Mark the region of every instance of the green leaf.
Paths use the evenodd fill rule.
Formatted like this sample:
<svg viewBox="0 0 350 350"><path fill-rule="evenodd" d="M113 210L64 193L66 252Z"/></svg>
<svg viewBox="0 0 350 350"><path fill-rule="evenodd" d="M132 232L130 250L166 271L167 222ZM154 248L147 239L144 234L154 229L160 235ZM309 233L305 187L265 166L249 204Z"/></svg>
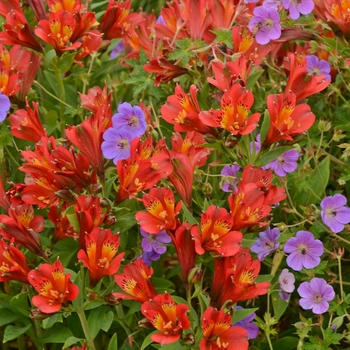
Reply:
<svg viewBox="0 0 350 350"><path fill-rule="evenodd" d="M277 322L286 310L289 304L289 303L285 301L279 296L278 292L274 292L271 294L271 298L274 311L274 317L276 318Z"/></svg>
<svg viewBox="0 0 350 350"><path fill-rule="evenodd" d="M57 324L56 326L46 331L44 336L39 339L43 343L65 343L67 339L73 336L73 335L70 329L60 324Z"/></svg>
<svg viewBox="0 0 350 350"><path fill-rule="evenodd" d="M135 216L136 212L132 212L132 213L121 215L123 216L118 217L115 225L115 228L117 231L124 232L136 225L136 221Z"/></svg>
<svg viewBox="0 0 350 350"><path fill-rule="evenodd" d="M23 334L31 328L31 323L26 324L28 325L22 326L18 326L8 325L5 329L3 339L3 343L5 343L11 340L16 339L21 335Z"/></svg>
<svg viewBox="0 0 350 350"><path fill-rule="evenodd" d="M259 69L259 71L256 67L258 66L254 66L251 73L249 75L247 82L247 88L250 89L253 87L264 72L266 70L262 69Z"/></svg>
<svg viewBox="0 0 350 350"><path fill-rule="evenodd" d="M182 209L184 213L185 217L187 221L190 225L194 225L197 224L197 221L190 212L184 202L182 202Z"/></svg>
<svg viewBox="0 0 350 350"><path fill-rule="evenodd" d="M114 319L114 315L112 311L108 311L110 312L105 313L102 318L101 318L97 320L98 324L98 325L103 331L107 332L111 326Z"/></svg>
<svg viewBox="0 0 350 350"><path fill-rule="evenodd" d="M284 337L273 343L273 347L274 349L293 350L295 349L299 341L299 339L295 337L287 336L289 337Z"/></svg>
<svg viewBox="0 0 350 350"><path fill-rule="evenodd" d="M267 164L271 162L277 158L282 154L294 148L293 146L280 146L282 147L277 147L271 150L264 154L263 155L260 159L259 158L255 164L255 165L259 167L265 166Z"/></svg>
<svg viewBox="0 0 350 350"><path fill-rule="evenodd" d="M112 337L109 343L107 350L114 350L118 349L117 337L117 333L115 333Z"/></svg>
<svg viewBox="0 0 350 350"><path fill-rule="evenodd" d="M233 47L233 43L232 32L231 30L221 29L213 29L212 31L216 36L214 42L221 43L225 44L228 48L232 49Z"/></svg>
<svg viewBox="0 0 350 350"><path fill-rule="evenodd" d="M26 316L28 316L30 312L30 307L28 297L28 292L24 292L26 293L21 293L16 295L12 298L10 302L11 306L15 308L16 310L20 312Z"/></svg>
<svg viewBox="0 0 350 350"><path fill-rule="evenodd" d="M0 148L4 148L7 146L12 144L13 137L11 133L6 127L0 129Z"/></svg>
<svg viewBox="0 0 350 350"><path fill-rule="evenodd" d="M270 118L268 110L266 109L264 113L264 117L260 132L260 144L262 145L264 142L270 128Z"/></svg>
<svg viewBox="0 0 350 350"><path fill-rule="evenodd" d="M78 296L72 303L74 307L78 312L82 310L83 306L84 298L85 291L83 291L83 283L81 275L81 272L79 271L76 276L74 280L74 283L78 286L79 290L79 292Z"/></svg>
<svg viewBox="0 0 350 350"><path fill-rule="evenodd" d="M56 322L63 322L62 318L62 314L58 313L48 318L43 320L42 323L44 329L48 329L52 327Z"/></svg>
<svg viewBox="0 0 350 350"><path fill-rule="evenodd" d="M181 345L180 345L179 341L177 341L175 342L170 344L164 345L161 346L161 349L164 350L177 350L188 349L188 348Z"/></svg>
<svg viewBox="0 0 350 350"><path fill-rule="evenodd" d="M0 327L18 320L22 318L24 317L20 315L15 313L12 311L6 308L0 308Z"/></svg>
<svg viewBox="0 0 350 350"><path fill-rule="evenodd" d="M140 350L144 350L146 347L152 343L153 343L153 340L151 340L151 336L154 334L159 333L159 331L155 331L151 333L147 335L147 336L144 340L141 346Z"/></svg>
<svg viewBox="0 0 350 350"><path fill-rule="evenodd" d="M56 243L53 249L53 253L52 258L53 260L59 257L60 261L62 262L63 266L68 266L73 257L75 258L78 251L78 242L72 238L66 238Z"/></svg>
<svg viewBox="0 0 350 350"><path fill-rule="evenodd" d="M232 324L234 324L240 321L246 317L247 317L253 313L257 310L259 309L257 308L252 308L248 309L239 309L235 310L235 311L232 318Z"/></svg>
<svg viewBox="0 0 350 350"><path fill-rule="evenodd" d="M65 342L62 348L65 349L71 346L72 345L84 340L83 338L79 338L72 336L73 337L69 337Z"/></svg>
<svg viewBox="0 0 350 350"><path fill-rule="evenodd" d="M56 53L54 49L51 50L46 53L45 54L44 58L45 66L49 67L52 61L56 56Z"/></svg>
<svg viewBox="0 0 350 350"><path fill-rule="evenodd" d="M102 318L105 312L105 308L103 307L99 308L96 308L91 311L88 317L88 324L92 338L94 339L97 335L100 329L100 326L98 322L99 319Z"/></svg>
<svg viewBox="0 0 350 350"><path fill-rule="evenodd" d="M63 74L69 71L76 55L76 52L73 52L62 56L59 61L58 66L58 68L59 72Z"/></svg>

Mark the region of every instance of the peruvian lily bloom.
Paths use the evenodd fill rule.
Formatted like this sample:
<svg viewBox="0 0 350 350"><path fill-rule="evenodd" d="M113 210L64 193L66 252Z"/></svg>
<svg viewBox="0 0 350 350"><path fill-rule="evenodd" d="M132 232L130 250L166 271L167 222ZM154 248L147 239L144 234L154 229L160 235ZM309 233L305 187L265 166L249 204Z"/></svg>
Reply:
<svg viewBox="0 0 350 350"><path fill-rule="evenodd" d="M211 292L212 304L219 308L223 306L225 302L230 300L230 303L235 303L254 298L257 296L267 294L270 284L269 282L264 282L256 283L255 281L259 274L261 265L259 260L252 259L247 249L242 249L238 253L233 256L214 260L214 274Z"/></svg>
<svg viewBox="0 0 350 350"><path fill-rule="evenodd" d="M147 266L142 259L140 259L126 265L124 269L123 273L114 275L114 279L117 284L125 293L113 293L113 297L117 298L134 300L140 303L143 303L150 300L155 298L158 293L157 293L153 284L152 279L153 269Z"/></svg>
<svg viewBox="0 0 350 350"><path fill-rule="evenodd" d="M28 100L26 100L26 110L18 109L15 113L10 115L9 120L11 124L11 132L15 137L26 140L31 141L36 143L40 141L42 137L48 137L47 133L42 124L39 115L38 108L38 104L32 101L33 108L32 110L30 106Z"/></svg>
<svg viewBox="0 0 350 350"><path fill-rule="evenodd" d="M196 253L200 255L204 254L206 252L214 252L222 256L231 256L235 254L240 250L242 238L242 233L235 231L230 231L233 223L233 217L223 208L219 208L212 204L203 215L202 213L201 222L201 233L196 225L191 228L191 233L195 241Z"/></svg>
<svg viewBox="0 0 350 350"><path fill-rule="evenodd" d="M248 350L249 345L248 340L248 333L246 329L238 326L232 326L232 318L230 314L225 314L224 310L216 310L212 307L208 307L205 311L202 318L202 330L204 337L200 344L200 350L217 349L244 350Z"/></svg>
<svg viewBox="0 0 350 350"><path fill-rule="evenodd" d="M245 135L254 131L258 123L260 117L260 113L255 113L248 117L249 111L254 101L254 98L252 92L244 88L239 84L234 84L230 91L225 92L221 100L221 110L216 110L202 111L199 115L200 120L206 125L213 127L218 127L226 130L234 135Z"/></svg>
<svg viewBox="0 0 350 350"><path fill-rule="evenodd" d="M24 283L28 283L28 274L30 270L27 265L25 257L23 253L12 245L8 245L0 238L0 282L4 282L13 280L20 281Z"/></svg>
<svg viewBox="0 0 350 350"><path fill-rule="evenodd" d="M142 304L141 309L142 314L146 317L159 332L155 333L151 336L151 340L162 345L173 343L180 339L183 330L186 330L190 328L190 322L187 316L188 306L185 304L176 304L170 295L166 293L155 296L153 300L148 301Z"/></svg>
<svg viewBox="0 0 350 350"><path fill-rule="evenodd" d="M152 188L150 193L143 196L143 202L148 212L138 212L135 216L143 230L149 233L156 234L164 230L175 230L178 226L178 222L177 215L181 208L181 201L175 205L174 195L170 189L162 188Z"/></svg>
<svg viewBox="0 0 350 350"><path fill-rule="evenodd" d="M85 241L86 249L79 250L77 257L89 270L91 284L94 285L105 275L112 275L116 273L120 267L120 263L125 254L124 252L116 255L119 248L120 240L119 234L112 234L110 229L103 230L98 227L96 227L93 231L85 236Z"/></svg>
<svg viewBox="0 0 350 350"><path fill-rule="evenodd" d="M53 313L57 312L64 306L78 297L79 291L78 287L70 281L71 274L65 274L63 265L60 260L56 260L53 265L45 264L41 264L38 269L29 271L28 276L29 283L35 288L39 295L33 297L32 300L33 304L43 313Z"/></svg>

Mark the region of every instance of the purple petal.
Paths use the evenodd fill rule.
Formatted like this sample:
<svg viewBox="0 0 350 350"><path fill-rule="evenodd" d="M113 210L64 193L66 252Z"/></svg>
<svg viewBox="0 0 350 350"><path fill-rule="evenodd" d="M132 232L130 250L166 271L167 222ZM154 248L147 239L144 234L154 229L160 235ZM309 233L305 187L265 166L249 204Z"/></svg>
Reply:
<svg viewBox="0 0 350 350"><path fill-rule="evenodd" d="M145 239L142 239L141 244L142 249L146 252L152 252L153 250L153 246L152 242L150 242L147 238L143 238Z"/></svg>
<svg viewBox="0 0 350 350"><path fill-rule="evenodd" d="M307 299L303 299L303 298L299 300L299 303L301 307L305 310L307 310L311 309L316 305L313 300Z"/></svg>
<svg viewBox="0 0 350 350"><path fill-rule="evenodd" d="M315 256L311 255L304 255L302 260L302 264L305 268L309 269L314 268L319 265L321 261L320 257Z"/></svg>
<svg viewBox="0 0 350 350"><path fill-rule="evenodd" d="M302 0L297 6L298 11L302 14L305 15L310 14L314 8L314 2L311 0Z"/></svg>
<svg viewBox="0 0 350 350"><path fill-rule="evenodd" d="M292 268L293 270L297 271L301 271L303 267L302 260L300 256L301 255L296 252L294 252L289 255L286 260L288 266Z"/></svg>
<svg viewBox="0 0 350 350"><path fill-rule="evenodd" d="M342 224L346 224L350 222L350 208L346 207L342 207L344 208L337 209L335 219Z"/></svg>

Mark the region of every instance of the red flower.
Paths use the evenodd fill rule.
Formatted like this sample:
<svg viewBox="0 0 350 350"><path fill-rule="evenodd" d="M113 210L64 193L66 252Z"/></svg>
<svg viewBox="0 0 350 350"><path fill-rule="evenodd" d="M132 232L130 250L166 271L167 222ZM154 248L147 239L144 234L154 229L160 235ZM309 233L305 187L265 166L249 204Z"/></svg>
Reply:
<svg viewBox="0 0 350 350"><path fill-rule="evenodd" d="M266 294L270 285L269 282L256 283L255 281L260 271L260 261L252 259L247 249L242 249L237 254L231 257L225 257L221 259L214 260L214 274L211 292L212 304L219 308L221 308L226 301L230 301L232 304L257 297L257 296Z"/></svg>
<svg viewBox="0 0 350 350"><path fill-rule="evenodd" d="M17 11L22 12L21 4L20 4L19 0L1 0L0 5L0 16L5 18L8 13L12 10L16 10Z"/></svg>
<svg viewBox="0 0 350 350"><path fill-rule="evenodd" d="M12 69L10 65L13 58L10 52L15 48L12 48L9 52L4 45L0 43L0 92L10 97L11 96L18 92L20 88L20 84L19 75L17 71Z"/></svg>
<svg viewBox="0 0 350 350"><path fill-rule="evenodd" d="M60 10L64 10L70 13L74 14L76 12L80 13L79 12L83 6L81 3L81 0L49 0L47 1L50 12L57 12Z"/></svg>
<svg viewBox="0 0 350 350"><path fill-rule="evenodd" d="M249 345L248 338L248 333L246 329L236 326L232 326L232 318L230 314L225 314L223 309L216 311L213 307L209 307L204 313L202 319L202 330L204 337L200 344L200 350L221 350L225 349L236 350L248 350Z"/></svg>
<svg viewBox="0 0 350 350"><path fill-rule="evenodd" d="M46 12L43 0L27 0L27 2L31 8L34 13L36 19L39 20L44 19L46 16Z"/></svg>
<svg viewBox="0 0 350 350"><path fill-rule="evenodd" d="M173 192L169 189L163 188L153 188L148 194L144 194L143 198L143 202L148 212L137 212L135 216L140 225L144 231L155 234L165 230L175 230L179 225L177 217L176 217L181 208L181 201L175 207L175 204Z"/></svg>
<svg viewBox="0 0 350 350"><path fill-rule="evenodd" d="M195 85L191 85L190 90L190 95L185 94L181 87L178 84L175 89L175 95L172 95L167 98L167 103L161 107L161 111L162 117L169 123L174 125L174 129L179 132L190 131L196 131L203 134L209 133L213 134L215 133L213 129L203 124L199 117L199 114L201 110L198 103L196 95L197 89Z"/></svg>
<svg viewBox="0 0 350 350"><path fill-rule="evenodd" d="M81 106L89 110L96 116L101 109L105 109L109 104L110 112L110 116L109 114L102 116L104 121L106 119L111 119L112 114L111 110L112 96L113 91L111 89L108 93L107 86L106 82L103 91L100 87L96 86L88 90L88 95L79 93L81 101ZM109 126L105 126L106 129ZM107 125L110 123L106 123Z"/></svg>
<svg viewBox="0 0 350 350"><path fill-rule="evenodd" d="M311 111L309 104L302 104L296 105L296 95L291 91L286 95L281 94L275 95L269 95L267 98L267 105L270 117L270 128L263 145L266 147L280 140L287 140L292 141L294 137L309 129L313 124L315 120L315 116Z"/></svg>
<svg viewBox="0 0 350 350"><path fill-rule="evenodd" d="M14 136L18 138L34 142L39 142L43 136L48 137L47 133L42 124L39 117L38 108L38 104L32 101L33 109L31 109L27 99L26 102L26 110L20 109L15 112L15 114L11 114L9 118L11 125L11 131Z"/></svg>
<svg viewBox="0 0 350 350"><path fill-rule="evenodd" d="M142 314L146 317L159 332L152 335L151 338L154 342L160 343L162 345L173 343L180 339L183 330L186 330L190 328L190 323L186 314L188 310L188 306L184 304L176 304L170 295L166 293L155 296L154 299L142 304L141 309Z"/></svg>
<svg viewBox="0 0 350 350"><path fill-rule="evenodd" d="M1 238L0 241L0 282L4 282L14 280L19 281L25 283L29 283L27 276L30 270L27 265L25 257L21 251L11 245L7 245Z"/></svg>
<svg viewBox="0 0 350 350"><path fill-rule="evenodd" d="M80 237L79 236L75 229L71 224L68 216L64 214L69 207L65 201L59 211L57 206L53 206L49 208L48 218L54 225L53 241L56 242L63 239L71 237L76 239Z"/></svg>
<svg viewBox="0 0 350 350"><path fill-rule="evenodd" d="M120 236L117 234L112 234L111 230L109 229L104 230L97 227L89 234L85 235L85 243L86 247L84 251L82 248L78 253L77 257L89 270L91 284L94 285L105 275L112 275L116 273L120 267L120 263L125 254L124 252L117 255L116 254L119 248L120 240Z"/></svg>
<svg viewBox="0 0 350 350"><path fill-rule="evenodd" d="M200 120L206 125L213 127L218 127L226 130L235 135L245 135L250 133L255 130L260 117L260 113L254 113L248 118L249 111L254 101L254 98L252 92L243 88L239 83L232 86L230 91L225 92L221 100L221 110L202 111L199 115Z"/></svg>
<svg viewBox="0 0 350 350"><path fill-rule="evenodd" d="M16 208L11 207L8 211L9 216L5 215L0 215L0 235L5 239L11 241L13 240L22 245L34 253L39 255L44 256L44 252L42 250L38 233L42 231L44 227L44 220L42 216L34 216L34 210L32 206L28 204L24 204L14 207Z"/></svg>
<svg viewBox="0 0 350 350"><path fill-rule="evenodd" d="M115 281L122 290L128 294L120 293L113 293L113 296L117 298L126 299L136 300L138 302L143 303L150 300L155 298L158 293L156 291L153 284L151 277L153 273L153 269L149 267L140 259L133 262L125 266L123 273L115 275L114 278Z"/></svg>
<svg viewBox="0 0 350 350"><path fill-rule="evenodd" d="M211 251L223 256L230 256L235 254L240 250L242 238L242 233L235 231L231 231L233 221L233 217L223 208L219 208L212 204L203 215L202 213L201 222L201 233L196 225L191 228L191 233L195 241L196 253L201 255L207 252L211 252Z"/></svg>
<svg viewBox="0 0 350 350"><path fill-rule="evenodd" d="M73 301L78 297L79 291L78 287L70 281L71 274L65 274L63 264L58 260L56 260L53 265L43 264L37 269L29 271L28 278L29 282L37 291L40 295L32 297L32 302L38 309L44 313L54 313L60 310L62 306L66 305L69 301Z"/></svg>

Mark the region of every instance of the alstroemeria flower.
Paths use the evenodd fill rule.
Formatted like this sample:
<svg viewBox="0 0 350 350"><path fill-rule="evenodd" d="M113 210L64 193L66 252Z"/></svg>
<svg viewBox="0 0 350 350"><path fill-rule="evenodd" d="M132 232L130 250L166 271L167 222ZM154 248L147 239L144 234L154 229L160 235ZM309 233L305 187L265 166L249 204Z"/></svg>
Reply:
<svg viewBox="0 0 350 350"><path fill-rule="evenodd" d="M33 304L43 313L54 313L60 310L61 307L76 299L79 293L79 288L74 283L70 281L71 274L65 274L63 264L57 259L53 265L45 264L40 265L38 269L29 271L28 278L29 282L36 290L41 295L34 296L32 299Z"/></svg>

